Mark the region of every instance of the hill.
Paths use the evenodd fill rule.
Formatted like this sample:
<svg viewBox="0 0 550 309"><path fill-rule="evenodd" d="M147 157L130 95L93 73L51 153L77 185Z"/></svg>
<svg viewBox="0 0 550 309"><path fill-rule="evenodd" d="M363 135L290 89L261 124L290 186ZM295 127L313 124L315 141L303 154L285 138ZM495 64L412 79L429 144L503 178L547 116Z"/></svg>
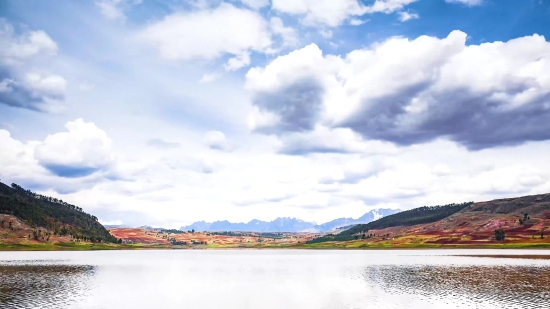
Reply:
<svg viewBox="0 0 550 309"><path fill-rule="evenodd" d="M451 215L473 204L473 202L467 202L469 203L452 204L441 206L426 206L405 211L381 218L381 219L365 224L357 225L339 234L344 235L352 235L360 233L364 233L374 229L382 229L397 226L410 226L418 224L430 223L438 221Z"/></svg>
<svg viewBox="0 0 550 309"><path fill-rule="evenodd" d="M307 231L314 232L321 232L321 233L339 229L346 226L362 225L378 219L398 212L398 210L390 209L381 209L383 208L370 211L366 213L362 216L356 219L350 218L342 218L336 219L326 223L314 226L311 230Z"/></svg>
<svg viewBox="0 0 550 309"><path fill-rule="evenodd" d="M65 202L59 199L41 195L25 189L15 183L10 187L0 182L0 210L1 224L3 243L7 239L12 242L29 241L47 241L51 238L62 240L77 240L95 242L117 242L116 238L109 233L98 221L96 217L86 213L79 207Z"/></svg>
<svg viewBox="0 0 550 309"><path fill-rule="evenodd" d="M485 202L454 204L431 207L422 207L399 213L362 225L358 225L335 235L328 235L314 239L309 243L344 242L349 242L351 246L385 246L446 245L464 245L471 246L505 244L513 245L526 244L532 244L541 245L550 243L549 238L543 235L550 227L550 194L537 195L494 200ZM499 241L495 238L496 230L502 230L505 237L505 242Z"/></svg>

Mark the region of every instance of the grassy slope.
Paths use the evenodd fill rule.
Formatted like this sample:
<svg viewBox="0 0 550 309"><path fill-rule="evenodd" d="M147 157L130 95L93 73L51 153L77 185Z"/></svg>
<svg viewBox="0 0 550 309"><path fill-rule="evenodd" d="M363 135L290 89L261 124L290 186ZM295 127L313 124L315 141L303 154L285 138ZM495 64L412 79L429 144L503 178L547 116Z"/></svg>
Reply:
<svg viewBox="0 0 550 309"><path fill-rule="evenodd" d="M379 236L364 240L340 241L330 241L303 245L303 247L316 248L469 248L550 248L550 194L538 195L476 203L438 221L424 224L405 226L393 226L377 229L370 229L368 234L387 235L391 236ZM495 229L504 229L507 239L503 242L498 242L493 239ZM520 218L524 218L526 213L530 219L522 224L518 223ZM347 234L360 233L363 230L353 230ZM542 230L548 235L544 238L540 237ZM376 222L369 227L376 226Z"/></svg>
<svg viewBox="0 0 550 309"><path fill-rule="evenodd" d="M95 217L84 212L80 208L58 200L36 194L18 187L12 188L0 182L0 216L2 221L0 243L23 243L34 242L63 241L75 238L95 242L99 239L103 242L113 242L117 240L99 223ZM40 231L40 235L35 238L35 234Z"/></svg>

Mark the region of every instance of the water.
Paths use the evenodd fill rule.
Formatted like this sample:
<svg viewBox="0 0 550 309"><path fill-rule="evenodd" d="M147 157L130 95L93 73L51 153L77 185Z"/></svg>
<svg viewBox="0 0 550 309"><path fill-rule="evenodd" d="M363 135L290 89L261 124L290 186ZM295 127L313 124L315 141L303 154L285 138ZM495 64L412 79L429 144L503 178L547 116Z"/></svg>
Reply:
<svg viewBox="0 0 550 309"><path fill-rule="evenodd" d="M548 254L543 251L452 250L386 251L254 250L224 250L214 251L184 250L164 251L35 252L0 252L0 308L139 308L386 308L550 308L550 260L535 260L467 257L451 256L459 254Z"/></svg>

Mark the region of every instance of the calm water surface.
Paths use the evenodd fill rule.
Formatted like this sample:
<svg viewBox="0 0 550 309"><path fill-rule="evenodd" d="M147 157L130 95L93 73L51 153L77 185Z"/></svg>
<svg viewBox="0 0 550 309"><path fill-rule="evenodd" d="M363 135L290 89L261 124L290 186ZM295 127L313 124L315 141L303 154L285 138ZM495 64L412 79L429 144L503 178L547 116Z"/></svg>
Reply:
<svg viewBox="0 0 550 309"><path fill-rule="evenodd" d="M548 254L544 251L448 250L393 251L246 250L202 251L195 250L173 251L38 252L0 252L0 308L207 308L446 308L550 308L550 260L533 260L465 257L451 256L461 254Z"/></svg>

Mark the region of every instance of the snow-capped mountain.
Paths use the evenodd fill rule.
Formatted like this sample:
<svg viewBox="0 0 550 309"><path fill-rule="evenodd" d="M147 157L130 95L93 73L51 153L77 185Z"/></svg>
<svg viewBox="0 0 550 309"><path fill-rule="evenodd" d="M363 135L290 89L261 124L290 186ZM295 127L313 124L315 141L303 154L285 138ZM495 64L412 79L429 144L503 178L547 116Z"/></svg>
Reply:
<svg viewBox="0 0 550 309"><path fill-rule="evenodd" d="M253 232L300 232L304 231L315 232L326 232L344 226L367 223L388 215L398 212L398 210L386 209L377 209L369 212L357 219L349 218L339 218L323 224L317 225L311 222L307 222L299 219L285 217L276 219L272 221L263 221L254 219L247 223L232 223L226 220L222 221L216 221L211 223L203 221L196 222L190 225L181 227L180 230L185 231L191 230L200 231L230 231Z"/></svg>

